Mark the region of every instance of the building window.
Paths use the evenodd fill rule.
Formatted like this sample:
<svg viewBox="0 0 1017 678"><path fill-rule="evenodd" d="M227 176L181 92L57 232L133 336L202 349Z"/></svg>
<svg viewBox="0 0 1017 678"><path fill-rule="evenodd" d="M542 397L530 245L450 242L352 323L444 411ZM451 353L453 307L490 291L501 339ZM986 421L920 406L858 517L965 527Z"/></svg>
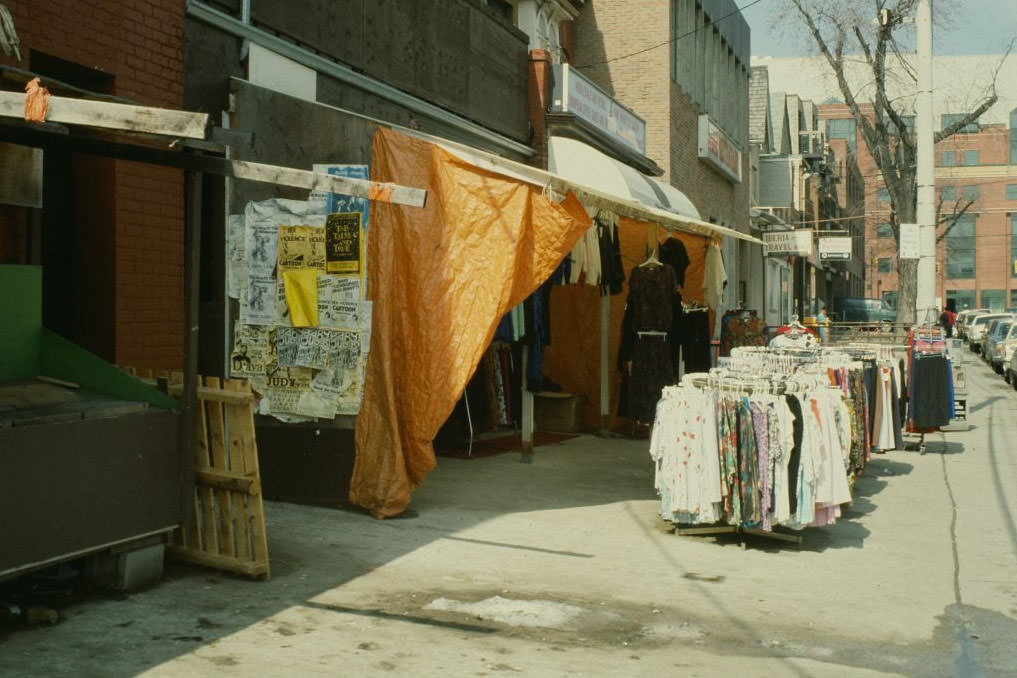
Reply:
<svg viewBox="0 0 1017 678"><path fill-rule="evenodd" d="M975 277L976 266L975 259L975 220L973 215L964 215L959 218L946 235L946 278L951 279L971 279Z"/></svg>
<svg viewBox="0 0 1017 678"><path fill-rule="evenodd" d="M976 166L980 164L980 154L978 150L965 150L963 154L964 164L966 166Z"/></svg>
<svg viewBox="0 0 1017 678"><path fill-rule="evenodd" d="M892 224L884 222L877 225L876 233L878 238L888 239L894 237Z"/></svg>
<svg viewBox="0 0 1017 678"><path fill-rule="evenodd" d="M980 189L978 185L970 185L964 187L964 195L966 200L974 201L978 199L980 194Z"/></svg>
<svg viewBox="0 0 1017 678"><path fill-rule="evenodd" d="M893 258L879 258L877 264L877 271L880 273L892 273L892 266Z"/></svg>
<svg viewBox="0 0 1017 678"><path fill-rule="evenodd" d="M883 203L890 203L890 195L888 191L885 187L881 187L877 189L877 198L878 202Z"/></svg>
<svg viewBox="0 0 1017 678"><path fill-rule="evenodd" d="M958 312L965 309L975 308L976 303L974 290L946 290L946 299L953 299L955 303L955 308Z"/></svg>
<svg viewBox="0 0 1017 678"><path fill-rule="evenodd" d="M946 129L951 125L965 118L967 114L941 114L941 129ZM978 121L976 120L965 125L958 131L961 133L977 133L980 128Z"/></svg>
<svg viewBox="0 0 1017 678"><path fill-rule="evenodd" d="M713 15L723 11L721 4L702 0L671 0L671 77L694 102L743 150L747 145L749 69L749 31L744 19L739 16L728 18L721 14Z"/></svg>
<svg viewBox="0 0 1017 678"><path fill-rule="evenodd" d="M1010 294L1010 303L1008 308L1017 308L1017 289L1011 289Z"/></svg>
<svg viewBox="0 0 1017 678"><path fill-rule="evenodd" d="M1004 310L1004 305L1005 299L1004 290L999 289L997 290L982 290L980 296L980 303L982 308L987 308L994 312L1000 312Z"/></svg>
<svg viewBox="0 0 1017 678"><path fill-rule="evenodd" d="M1017 277L1017 213L1012 213L1010 218L1011 222L1010 226L1011 234L1011 277Z"/></svg>
<svg viewBox="0 0 1017 678"><path fill-rule="evenodd" d="M852 152L856 152L856 121L851 117L850 119L831 119L826 121L828 139L844 139L848 148Z"/></svg>
<svg viewBox="0 0 1017 678"><path fill-rule="evenodd" d="M1009 132L1010 138L1010 164L1017 164L1017 109L1014 109L1010 115L1010 128Z"/></svg>
<svg viewBox="0 0 1017 678"><path fill-rule="evenodd" d="M1006 200L1017 200L1017 184L1006 184L1006 194L1005 196Z"/></svg>
<svg viewBox="0 0 1017 678"><path fill-rule="evenodd" d="M940 158L940 166L955 166L957 163L957 155L956 151L942 151Z"/></svg>
<svg viewBox="0 0 1017 678"><path fill-rule="evenodd" d="M956 186L943 186L941 189L941 200L944 202L953 202L957 200L957 191Z"/></svg>
<svg viewBox="0 0 1017 678"><path fill-rule="evenodd" d="M901 117L905 125L906 132L909 136L913 136L915 132L916 115L902 115Z"/></svg>

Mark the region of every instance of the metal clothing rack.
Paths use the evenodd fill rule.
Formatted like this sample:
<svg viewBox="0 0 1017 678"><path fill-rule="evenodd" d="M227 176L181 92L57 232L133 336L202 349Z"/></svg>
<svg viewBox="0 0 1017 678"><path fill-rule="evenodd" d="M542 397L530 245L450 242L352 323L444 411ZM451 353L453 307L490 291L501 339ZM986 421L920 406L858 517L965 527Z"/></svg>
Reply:
<svg viewBox="0 0 1017 678"><path fill-rule="evenodd" d="M740 538L744 535L756 536L800 545L804 538L799 534L790 534L786 532L768 531L757 528L746 527L738 525L685 526L681 524L675 524L673 533L680 536L707 536L723 534L737 534ZM742 538L739 543L742 549L746 549L746 541Z"/></svg>

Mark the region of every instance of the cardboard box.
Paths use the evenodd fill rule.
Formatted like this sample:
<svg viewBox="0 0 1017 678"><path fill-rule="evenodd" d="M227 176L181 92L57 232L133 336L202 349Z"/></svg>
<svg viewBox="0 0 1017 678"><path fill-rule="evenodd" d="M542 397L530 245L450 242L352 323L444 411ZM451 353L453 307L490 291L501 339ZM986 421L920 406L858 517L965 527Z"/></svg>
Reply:
<svg viewBox="0 0 1017 678"><path fill-rule="evenodd" d="M534 424L536 430L556 432L577 433L583 430L583 419L585 400L585 396L576 394L556 392L541 392L534 395Z"/></svg>

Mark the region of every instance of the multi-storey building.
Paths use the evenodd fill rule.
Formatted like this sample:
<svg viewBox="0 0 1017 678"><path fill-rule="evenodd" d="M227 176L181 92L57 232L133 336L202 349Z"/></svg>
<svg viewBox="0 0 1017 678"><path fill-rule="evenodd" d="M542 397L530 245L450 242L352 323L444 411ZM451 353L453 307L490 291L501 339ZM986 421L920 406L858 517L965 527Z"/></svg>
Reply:
<svg viewBox="0 0 1017 678"><path fill-rule="evenodd" d="M1017 116L1011 115L1011 125L973 123L962 131L940 142L935 148L937 201L940 223L937 232L936 297L942 307L952 298L958 309L981 306L997 309L1017 305L1017 223L1014 219L1014 207L1017 200L1017 159L1011 149ZM880 172L859 133L849 110L842 103L820 106L829 137L843 139L846 145L855 148L866 187L865 246L866 261L865 296L882 297L895 306L898 298L897 244L893 234L890 202ZM940 127L953 123L955 114L941 114ZM866 103L863 108L871 116L872 106Z"/></svg>
<svg viewBox="0 0 1017 678"><path fill-rule="evenodd" d="M601 0L591 4L576 17L574 68L645 120L646 154L662 168L661 180L679 189L690 200L702 219L747 232L749 228L749 152L748 135L749 29L733 0L676 0L672 2ZM724 257L729 279L723 306L728 309L745 302L750 282L747 268L739 264L753 246L725 238Z"/></svg>

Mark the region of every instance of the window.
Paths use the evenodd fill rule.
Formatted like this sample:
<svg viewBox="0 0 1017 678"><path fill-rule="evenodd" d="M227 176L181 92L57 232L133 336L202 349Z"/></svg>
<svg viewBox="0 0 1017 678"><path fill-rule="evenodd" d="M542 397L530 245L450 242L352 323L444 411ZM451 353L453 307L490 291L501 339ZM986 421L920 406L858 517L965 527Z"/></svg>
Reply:
<svg viewBox="0 0 1017 678"><path fill-rule="evenodd" d="M854 118L850 119L831 119L826 121L827 125L827 139L845 139L848 149L852 152L856 152L856 124Z"/></svg>
<svg viewBox="0 0 1017 678"><path fill-rule="evenodd" d="M946 298L955 300L955 308L959 313L961 310L975 308L976 303L974 290L946 290Z"/></svg>
<svg viewBox="0 0 1017 678"><path fill-rule="evenodd" d="M941 198L943 202L955 202L957 199L957 193L956 186L943 186L941 189Z"/></svg>
<svg viewBox="0 0 1017 678"><path fill-rule="evenodd" d="M1013 308L1017 307L1017 289L1011 289L1010 294L1010 303L1008 308Z"/></svg>
<svg viewBox="0 0 1017 678"><path fill-rule="evenodd" d="M980 187L977 185L970 185L964 187L964 193L965 199L973 201L978 199L980 194Z"/></svg>
<svg viewBox="0 0 1017 678"><path fill-rule="evenodd" d="M895 311L897 310L898 304L898 291L888 291L882 293L882 298L884 302L886 302L889 307Z"/></svg>
<svg viewBox="0 0 1017 678"><path fill-rule="evenodd" d="M955 166L957 163L957 155L956 151L942 151L940 158L940 166Z"/></svg>
<svg viewBox="0 0 1017 678"><path fill-rule="evenodd" d="M1005 200L1017 200L1017 184L1006 184L1006 191Z"/></svg>
<svg viewBox="0 0 1017 678"><path fill-rule="evenodd" d="M877 189L877 196L878 202L883 203L890 203L890 196L888 191L885 187L881 187Z"/></svg>
<svg viewBox="0 0 1017 678"><path fill-rule="evenodd" d="M1014 109L1010 115L1010 164L1017 164L1017 109Z"/></svg>
<svg viewBox="0 0 1017 678"><path fill-rule="evenodd" d="M1011 222L1010 226L1011 236L1011 241L1010 245L1011 253L1011 277L1017 277L1017 213L1012 213L1010 217Z"/></svg>
<svg viewBox="0 0 1017 678"><path fill-rule="evenodd" d="M975 255L975 220L973 215L962 215L946 234L946 278L951 279L970 279L975 277L976 266Z"/></svg>
<svg viewBox="0 0 1017 678"><path fill-rule="evenodd" d="M963 154L964 165L969 166L974 166L979 165L980 154L978 150L965 150Z"/></svg>
<svg viewBox="0 0 1017 678"><path fill-rule="evenodd" d="M981 290L980 301L981 307L987 308L994 312L1002 312L1004 309L1004 300L1005 302L1004 290L999 289L997 290Z"/></svg>
<svg viewBox="0 0 1017 678"><path fill-rule="evenodd" d="M746 22L739 16L728 18L723 15L723 5L705 0L671 0L671 78L716 124L726 132L741 150L747 147L749 70L749 32Z"/></svg>
<svg viewBox="0 0 1017 678"><path fill-rule="evenodd" d="M951 125L965 118L967 114L941 114L941 129L946 129ZM980 128L978 121L976 120L967 124L960 129L959 132L964 133L977 133Z"/></svg>
<svg viewBox="0 0 1017 678"><path fill-rule="evenodd" d="M877 264L877 269L879 273L888 273L892 272L892 266L893 258L879 258Z"/></svg>
<svg viewBox="0 0 1017 678"><path fill-rule="evenodd" d="M901 117L905 125L905 129L908 135L915 135L915 129L916 115L902 115Z"/></svg>
<svg viewBox="0 0 1017 678"><path fill-rule="evenodd" d="M876 231L877 237L886 239L893 238L893 227L891 223L884 223L886 222L878 224Z"/></svg>

